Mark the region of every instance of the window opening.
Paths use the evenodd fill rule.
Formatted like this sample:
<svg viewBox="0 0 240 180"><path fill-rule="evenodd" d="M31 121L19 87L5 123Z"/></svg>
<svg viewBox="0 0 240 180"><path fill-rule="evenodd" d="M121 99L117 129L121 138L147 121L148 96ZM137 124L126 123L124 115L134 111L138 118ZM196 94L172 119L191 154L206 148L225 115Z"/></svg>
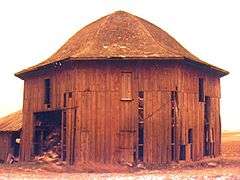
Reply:
<svg viewBox="0 0 240 180"><path fill-rule="evenodd" d="M193 131L194 130L190 129L188 131L188 143L193 143Z"/></svg>
<svg viewBox="0 0 240 180"><path fill-rule="evenodd" d="M44 104L50 104L50 100L51 88L51 84L50 79L45 79L44 82L45 93L44 98Z"/></svg>
<svg viewBox="0 0 240 180"><path fill-rule="evenodd" d="M64 98L63 102L63 106L66 107L67 105L67 96L65 92L64 95L63 100Z"/></svg>
<svg viewBox="0 0 240 180"><path fill-rule="evenodd" d="M205 93L204 90L204 79L203 78L199 78L199 102L204 102Z"/></svg>

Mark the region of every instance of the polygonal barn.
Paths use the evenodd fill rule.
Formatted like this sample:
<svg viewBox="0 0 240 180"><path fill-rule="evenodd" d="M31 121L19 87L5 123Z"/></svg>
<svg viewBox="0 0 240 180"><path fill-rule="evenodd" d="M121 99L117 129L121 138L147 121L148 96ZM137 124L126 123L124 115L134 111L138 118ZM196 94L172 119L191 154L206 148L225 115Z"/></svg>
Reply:
<svg viewBox="0 0 240 180"><path fill-rule="evenodd" d="M23 161L29 160L33 157L42 153L46 149L44 141L49 134L53 132L59 133L61 149L61 159L69 164L74 164L85 162L120 163L124 162L153 164L168 163L181 160L199 160L206 156L220 156L221 132L220 109L220 78L229 72L204 62L189 52L167 33L160 28L143 19L125 12L117 11L98 20L86 26L69 39L56 53L41 63L15 74L24 81L23 123L20 156Z"/></svg>

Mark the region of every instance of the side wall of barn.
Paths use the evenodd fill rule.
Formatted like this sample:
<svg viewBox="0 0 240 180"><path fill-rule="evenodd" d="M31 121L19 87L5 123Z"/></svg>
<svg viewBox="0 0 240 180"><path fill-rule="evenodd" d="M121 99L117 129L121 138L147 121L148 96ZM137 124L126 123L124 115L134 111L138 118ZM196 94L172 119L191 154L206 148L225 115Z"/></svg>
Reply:
<svg viewBox="0 0 240 180"><path fill-rule="evenodd" d="M77 114L77 134L78 134L76 147L77 147L76 157L79 162L84 161L115 162L134 162L134 154L137 155L138 145L138 92L144 92L144 162L153 163L169 162L171 160L169 148L171 144L170 139L171 99L171 91L176 91L178 70L175 63L156 63L151 64L142 62L135 63L117 63L111 66L106 64L87 66L84 69L78 68L77 83L77 94L76 103L78 107ZM129 89L128 84L122 84L121 73L131 73L132 95L132 99L126 100L122 99L122 89Z"/></svg>
<svg viewBox="0 0 240 180"><path fill-rule="evenodd" d="M8 153L12 152L11 151L11 133L1 132L0 133L0 161L4 161L4 163L7 159Z"/></svg>
<svg viewBox="0 0 240 180"><path fill-rule="evenodd" d="M171 144L172 102L171 100L173 92L177 92L178 98L177 109L175 110L177 122L176 143L176 156L175 160L179 160L180 148L181 143L187 145L187 132L190 127L193 129L193 137L194 161L202 157L202 133L204 114L204 104L198 102L198 78L199 74L197 70L192 70L184 66L180 66L173 62L164 63L154 62L152 64L145 62L137 62L103 62L99 63L93 62L87 62L70 65L61 65L66 67L59 67L53 70L44 72L35 76L26 78L24 86L23 127L21 149L21 160L30 160L33 148L34 117L32 113L37 112L49 111L58 109L66 112L67 122L67 161L71 161L73 155L75 162L94 161L106 163L130 162L134 162L138 148L138 123L139 117L138 106L139 92L144 92L144 162L149 163L164 163L172 161ZM204 74L206 95L211 96L213 110L211 114L212 122L215 129L215 137L216 154L219 154L218 142L221 141L217 137L219 129L219 124L217 120L219 109L219 101L220 93L219 82L215 77L209 78ZM51 100L49 109L44 102L44 79L51 79ZM130 74L131 85L122 83L122 73ZM129 89L131 99L122 99L123 89ZM66 97L66 103L64 108L64 93Z"/></svg>
<svg viewBox="0 0 240 180"><path fill-rule="evenodd" d="M186 145L187 159L190 159L190 147L192 143L193 148L192 150L193 156L193 160L198 160L203 158L204 152L204 126L205 102L199 102L199 78L203 79L204 85L204 96L210 98L209 118L212 140L214 144L214 156L220 155L221 143L221 134L220 111L220 78L208 72L201 71L193 67L191 68L185 65L180 66L179 87L179 120L181 123L179 124L180 134L180 144ZM194 142L189 143L189 130L192 129L193 136L192 141Z"/></svg>

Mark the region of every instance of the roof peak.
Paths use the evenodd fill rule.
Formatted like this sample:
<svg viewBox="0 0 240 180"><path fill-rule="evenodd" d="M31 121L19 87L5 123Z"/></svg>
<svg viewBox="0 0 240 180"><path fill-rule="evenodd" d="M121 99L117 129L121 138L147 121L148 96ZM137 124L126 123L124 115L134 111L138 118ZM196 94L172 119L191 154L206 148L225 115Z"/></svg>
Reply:
<svg viewBox="0 0 240 180"><path fill-rule="evenodd" d="M118 10L116 11L115 11L112 13L110 14L132 14L128 12L123 10Z"/></svg>
<svg viewBox="0 0 240 180"><path fill-rule="evenodd" d="M22 71L16 74L18 77L25 73L39 69L46 65L67 59L82 60L90 59L101 60L108 59L113 57L116 58L135 59L139 58L150 59L156 59L160 60L165 59L173 59L175 58L182 59L186 58L196 62L204 64L204 62L200 60L186 49L165 31L151 23L141 18L127 12L120 10L118 10L95 21L84 27L68 40L59 50L46 60L39 64Z"/></svg>

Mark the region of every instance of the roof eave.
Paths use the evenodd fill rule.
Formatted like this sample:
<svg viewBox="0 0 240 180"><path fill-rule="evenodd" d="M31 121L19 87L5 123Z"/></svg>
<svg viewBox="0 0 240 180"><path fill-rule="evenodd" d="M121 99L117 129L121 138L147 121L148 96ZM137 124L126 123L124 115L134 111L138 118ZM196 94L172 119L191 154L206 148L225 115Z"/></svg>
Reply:
<svg viewBox="0 0 240 180"><path fill-rule="evenodd" d="M115 59L124 60L155 60L159 59L164 60L180 60L184 58L185 57L178 56L180 57L174 56L176 57L160 57L154 56L138 57L134 57L116 56L110 56L108 57L72 57L61 60L48 64L47 64L34 68L34 66L31 67L27 69L23 69L23 70L16 73L14 75L19 78L23 80L24 80L25 75L34 71L37 71L42 69L45 67L50 66L56 63L61 63L69 61L74 61L81 60L85 61L108 60L117 60Z"/></svg>
<svg viewBox="0 0 240 180"><path fill-rule="evenodd" d="M227 71L223 69L213 65L200 60L196 61L194 59L194 61L188 58L184 58L185 61L191 64L198 64L204 67L205 67L211 71L215 72L221 77L225 76L229 74L229 71Z"/></svg>
<svg viewBox="0 0 240 180"><path fill-rule="evenodd" d="M198 65L205 67L211 71L213 71L220 75L220 78L229 74L229 72L223 69L210 64L200 60L195 60L188 58L179 56L179 57L157 57L152 56L148 57L134 57L114 56L112 57L82 57L78 58L74 57L68 58L51 63L36 67L37 68L32 68L31 70L25 69L16 73L15 76L23 80L24 80L24 77L29 73L43 69L45 67L51 66L57 63L61 63L69 61L73 61L75 62L79 60L90 61L104 60L108 60L109 61L118 59L121 60L163 60L183 60L187 62L188 63Z"/></svg>

